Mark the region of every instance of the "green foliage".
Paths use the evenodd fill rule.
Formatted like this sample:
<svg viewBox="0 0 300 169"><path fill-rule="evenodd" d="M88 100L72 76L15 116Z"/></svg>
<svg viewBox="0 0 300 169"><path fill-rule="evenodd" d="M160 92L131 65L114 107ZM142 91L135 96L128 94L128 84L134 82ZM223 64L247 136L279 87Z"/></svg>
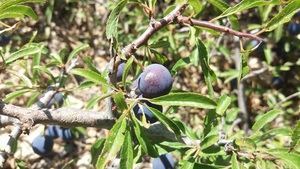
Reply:
<svg viewBox="0 0 300 169"><path fill-rule="evenodd" d="M299 152L300 122L292 119L299 116L299 106L286 93L299 92L299 59L296 54L299 49L299 39L284 32L287 23L291 21L300 8L299 0L291 0L285 3L278 0L244 0L236 4L219 0L187 0L188 7L182 15L194 18L212 19L210 23L227 26L241 32L257 32L269 41L254 50L252 40L240 39L244 49L239 49L239 43L228 34L220 34L217 29L200 28L190 24L186 30L183 24L179 26L173 23L158 31L154 31L148 42L137 50L137 54L126 58L120 49L141 35L155 19L162 18L183 1L168 1L164 3L154 0L123 0L107 2L111 11L106 22L105 32L106 38L114 41L107 41L114 51L105 50L120 56L126 64L122 76L122 82L112 82L108 80L111 72L105 68L96 65L96 56L89 56L84 52L95 46L84 43L72 44L72 50L64 48L54 53L45 42L36 43L40 32L34 33L28 43L22 46L1 48L0 53L3 63L2 69L18 80L2 82L6 89L14 89L5 94L4 101L12 103L25 96L26 106L31 106L49 85L68 94L79 93L83 90L100 90L91 94L83 106L88 109L98 109L98 105L108 97L113 103L113 113L116 117L116 122L109 132L108 137L97 140L91 148L92 162L97 169L106 168L109 163L117 157L120 157L120 168L131 168L145 156L156 157L165 153L175 152L178 158L178 165L182 168L231 168L235 169L246 168L299 168L300 157ZM174 76L174 85L171 93L155 98L148 99L139 97L135 84L144 66L158 62L169 68ZM39 16L26 4L45 2L41 0L0 0L0 19L29 17L36 20ZM295 77L286 84L295 88L287 90L276 89L275 85L269 83L267 78L290 73L291 71ZM145 105L159 122L152 124L147 123L144 116L138 120L133 109L137 103ZM257 69L252 67L253 57L258 60L260 67L266 67L267 73L246 79L242 79ZM236 92L243 92L247 101L248 117L245 117ZM46 11L47 22L50 23L54 16L55 6L52 0ZM144 103L149 102L163 106L162 112ZM242 82L245 87L244 92L234 85L235 79L238 87ZM275 55L277 48L283 49L282 54ZM152 134L154 125L162 125ZM17 161L21 169L24 161ZM256 54L261 46L263 52ZM188 79L186 84L179 80ZM79 59L81 63L79 66L75 64ZM252 127L242 127L245 123ZM192 88L195 82L198 88ZM285 56L289 58L277 59ZM255 108L252 104L259 104ZM196 74L198 79L192 76Z"/></svg>

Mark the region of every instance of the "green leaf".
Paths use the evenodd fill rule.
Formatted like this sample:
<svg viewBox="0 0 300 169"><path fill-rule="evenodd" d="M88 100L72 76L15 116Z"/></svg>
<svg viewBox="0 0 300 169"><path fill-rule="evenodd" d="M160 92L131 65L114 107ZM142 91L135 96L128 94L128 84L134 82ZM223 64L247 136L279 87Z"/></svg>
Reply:
<svg viewBox="0 0 300 169"><path fill-rule="evenodd" d="M2 13L0 15L0 19L11 18L15 18L15 16L19 16L21 17L28 16L35 20L39 19L38 18L38 17L34 11L33 12L32 8L24 5L15 5L11 6L2 11Z"/></svg>
<svg viewBox="0 0 300 169"><path fill-rule="evenodd" d="M196 15L201 12L201 11L203 7L202 3L198 0L188 0L189 3L192 7L194 11L195 15Z"/></svg>
<svg viewBox="0 0 300 169"><path fill-rule="evenodd" d="M241 57L241 67L239 71L239 78L238 80L242 79L243 77L247 75L250 71L250 67L248 65L248 60L250 52L251 51L247 51L247 50L241 53L242 56Z"/></svg>
<svg viewBox="0 0 300 169"><path fill-rule="evenodd" d="M244 0L242 1L236 5L232 7L231 7L224 11L221 15L217 17L217 19L228 16L234 14L238 13L239 12L244 11L248 9L260 6L269 5L278 2L278 0L268 0L270 1L262 0Z"/></svg>
<svg viewBox="0 0 300 169"><path fill-rule="evenodd" d="M254 141L252 139L248 138L239 138L235 140L235 144L236 144L242 149L246 149L250 150L248 149L252 150L256 149L256 145Z"/></svg>
<svg viewBox="0 0 300 169"><path fill-rule="evenodd" d="M122 82L124 86L125 89L126 87L126 79L128 75L130 69L132 65L134 58L134 56L131 56L133 57L129 57L131 58L127 60L125 67L123 71L122 78Z"/></svg>
<svg viewBox="0 0 300 169"><path fill-rule="evenodd" d="M10 93L5 96L4 101L7 102L8 102L20 96L21 96L26 93L31 91L31 89L20 89L22 90L18 90Z"/></svg>
<svg viewBox="0 0 300 169"><path fill-rule="evenodd" d="M127 109L127 105L125 101L125 97L123 93L121 92L119 92L113 95L113 97L114 101L119 109L123 112L123 111Z"/></svg>
<svg viewBox="0 0 300 169"><path fill-rule="evenodd" d="M280 159L286 163L290 168L295 169L300 169L300 154L296 152L289 152L288 150L284 149L274 149L272 150L268 150L268 153Z"/></svg>
<svg viewBox="0 0 300 169"><path fill-rule="evenodd" d="M15 61L15 60L23 58L23 57L39 53L40 51L41 53L42 48L37 46L32 46L28 47L25 47L16 52L12 53L6 60L6 63L9 64Z"/></svg>
<svg viewBox="0 0 300 169"><path fill-rule="evenodd" d="M216 107L216 103L211 99L207 97L196 93L186 92L180 92L176 93L171 93L167 95L166 95L151 99L150 101L156 104L170 106L186 106L202 108L207 109L215 109Z"/></svg>
<svg viewBox="0 0 300 169"><path fill-rule="evenodd" d="M158 110L154 108L150 107L145 104L144 104L157 118L159 121L167 127L169 127L178 137L180 134L180 130L177 126L173 121Z"/></svg>
<svg viewBox="0 0 300 169"><path fill-rule="evenodd" d="M68 57L67 62L71 61L78 53L88 48L90 46L87 44L81 44L77 47L75 47L75 49L70 53Z"/></svg>
<svg viewBox="0 0 300 169"><path fill-rule="evenodd" d="M218 101L216 111L216 113L222 116L223 116L225 112L229 106L231 102L231 98L229 96L225 95L223 95Z"/></svg>
<svg viewBox="0 0 300 169"><path fill-rule="evenodd" d="M150 141L150 138L149 140L148 136L144 130L144 129L140 124L138 120L135 116L136 115L132 115L131 117L133 122L133 124L135 135L144 152L152 157L157 157L158 155L158 154L154 147Z"/></svg>
<svg viewBox="0 0 300 169"><path fill-rule="evenodd" d="M159 41L153 43L149 45L149 48L154 48L152 49L159 48L166 48L170 47L170 43L167 41L163 40L159 40Z"/></svg>
<svg viewBox="0 0 300 169"><path fill-rule="evenodd" d="M113 37L117 38L117 33L118 21L119 15L121 11L125 6L127 4L128 0L121 0L115 7L110 14L107 21L106 26L106 35L108 39L111 39Z"/></svg>
<svg viewBox="0 0 300 169"><path fill-rule="evenodd" d="M75 68L77 69L72 69L71 72L73 74L75 74L83 77L95 83L100 84L107 86L109 85L106 81L106 79L100 74L91 70L87 69L79 68Z"/></svg>
<svg viewBox="0 0 300 169"><path fill-rule="evenodd" d="M207 0L208 2L217 8L221 11L223 12L229 8L230 7L227 3L222 0ZM239 25L237 16L233 14L232 16L229 16L229 20L233 29L239 29Z"/></svg>
<svg viewBox="0 0 300 169"><path fill-rule="evenodd" d="M0 0L0 13L5 9L10 7L11 6L20 4L31 3L43 3L46 1L44 0Z"/></svg>
<svg viewBox="0 0 300 169"><path fill-rule="evenodd" d="M208 2L223 12L230 7L227 3L222 0L207 0Z"/></svg>
<svg viewBox="0 0 300 169"><path fill-rule="evenodd" d="M183 163L181 167L181 168L186 169L194 169L194 163L188 161L184 161L181 163Z"/></svg>
<svg viewBox="0 0 300 169"><path fill-rule="evenodd" d="M104 138L98 140L92 145L91 149L92 163L94 165L95 165L100 154L104 146L105 140Z"/></svg>
<svg viewBox="0 0 300 169"><path fill-rule="evenodd" d="M212 69L210 68L209 64L209 60L207 51L205 46L199 38L196 38L197 53L198 57L200 60L201 68L203 72L205 81L206 85L207 83L208 89L210 96L213 96L214 94L214 92L212 84L216 79L216 76Z"/></svg>
<svg viewBox="0 0 300 169"><path fill-rule="evenodd" d="M300 121L298 121L296 126L293 131L292 136L292 140L291 147L292 149L296 146L300 139Z"/></svg>
<svg viewBox="0 0 300 169"><path fill-rule="evenodd" d="M112 160L116 157L124 142L125 136L124 134L126 130L127 123L126 116L124 115L122 115L115 124L110 131L110 133L105 142L104 145L103 149L99 157L98 158L96 166L97 169L104 169L107 163Z"/></svg>
<svg viewBox="0 0 300 169"><path fill-rule="evenodd" d="M120 167L122 169L128 169L133 168L133 147L131 137L131 133L129 128L126 129L128 129L126 133L124 143L121 151L121 155L119 156L121 156Z"/></svg>
<svg viewBox="0 0 300 169"><path fill-rule="evenodd" d="M219 140L219 136L217 135L210 135L208 136L201 141L201 149L203 150L211 146L217 142Z"/></svg>
<svg viewBox="0 0 300 169"><path fill-rule="evenodd" d="M179 59L172 68L171 70L173 74L174 73L175 73L179 70L191 64L191 60L190 57L186 57L186 58Z"/></svg>
<svg viewBox="0 0 300 169"><path fill-rule="evenodd" d="M262 128L268 123L274 120L278 115L282 113L282 111L280 110L272 110L263 115L256 121L252 127L252 130L255 132L261 129Z"/></svg>
<svg viewBox="0 0 300 169"><path fill-rule="evenodd" d="M238 162L236 153L233 153L232 157L231 158L231 168L234 169L240 169L239 164Z"/></svg>
<svg viewBox="0 0 300 169"><path fill-rule="evenodd" d="M284 8L267 23L266 24L264 27L265 30L267 31L271 31L278 27L280 25L290 21L293 15L299 11L300 11L300 1L298 0L293 0L287 4Z"/></svg>
<svg viewBox="0 0 300 169"><path fill-rule="evenodd" d="M32 88L33 85L31 81L28 77L24 75L24 73L19 72L11 70L8 71L8 72L20 78L25 84L28 88Z"/></svg>

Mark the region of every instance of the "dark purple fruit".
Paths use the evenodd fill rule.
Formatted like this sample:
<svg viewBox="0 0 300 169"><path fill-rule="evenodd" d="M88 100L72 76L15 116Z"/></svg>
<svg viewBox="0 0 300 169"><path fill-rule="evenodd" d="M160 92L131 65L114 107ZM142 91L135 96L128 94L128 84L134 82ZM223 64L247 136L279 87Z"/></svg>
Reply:
<svg viewBox="0 0 300 169"><path fill-rule="evenodd" d="M294 23L290 23L287 28L290 35L298 35L300 32L300 24Z"/></svg>
<svg viewBox="0 0 300 169"><path fill-rule="evenodd" d="M284 84L284 79L281 77L273 77L272 80L272 86L277 89L282 88Z"/></svg>
<svg viewBox="0 0 300 169"><path fill-rule="evenodd" d="M147 66L142 73L139 78L138 87L142 94L144 98L152 98L164 95L169 93L172 87L173 80L169 70L162 65L158 64L152 64L148 66Z"/></svg>
<svg viewBox="0 0 300 169"><path fill-rule="evenodd" d="M53 145L53 141L52 137L45 135L47 136L43 136L41 135L39 136L38 136L33 140L32 145L33 151L37 154L41 156L45 156L50 155L48 154L52 151Z"/></svg>
<svg viewBox="0 0 300 169"><path fill-rule="evenodd" d="M122 78L124 70L126 64L123 62L119 64L118 67L116 78L118 82L122 80Z"/></svg>
<svg viewBox="0 0 300 169"><path fill-rule="evenodd" d="M135 106L134 109L133 109L136 116L139 120L141 120L143 116L144 115L145 115L146 121L150 123L153 123L157 121L157 119L153 113L144 105L143 104L139 104ZM156 105L149 102L146 102L146 103L149 107L154 108L160 111L162 111L162 106L160 105Z"/></svg>
<svg viewBox="0 0 300 169"><path fill-rule="evenodd" d="M0 46L6 46L10 41L11 40L10 37L6 36L7 35L0 34Z"/></svg>

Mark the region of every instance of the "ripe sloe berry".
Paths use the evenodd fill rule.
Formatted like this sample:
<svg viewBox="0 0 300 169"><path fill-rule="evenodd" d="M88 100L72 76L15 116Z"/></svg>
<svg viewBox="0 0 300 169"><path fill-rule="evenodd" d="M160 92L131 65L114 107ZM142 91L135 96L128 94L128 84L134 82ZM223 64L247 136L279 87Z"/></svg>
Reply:
<svg viewBox="0 0 300 169"><path fill-rule="evenodd" d="M158 64L152 64L148 66L147 66L142 73L139 78L138 87L145 98L152 98L164 95L169 93L172 87L173 80L169 70L162 65Z"/></svg>
<svg viewBox="0 0 300 169"><path fill-rule="evenodd" d="M119 64L118 67L116 78L118 82L122 80L122 78L124 70L126 64L123 62Z"/></svg>
<svg viewBox="0 0 300 169"><path fill-rule="evenodd" d="M9 37L5 35L1 34L0 37L0 46L6 46L10 41L10 37Z"/></svg>
<svg viewBox="0 0 300 169"><path fill-rule="evenodd" d="M49 136L45 135L47 136L39 135L41 136L38 136L33 140L32 145L33 151L37 154L42 156L46 156L52 151L53 145L53 139Z"/></svg>
<svg viewBox="0 0 300 169"><path fill-rule="evenodd" d="M275 89L279 89L279 88L283 87L284 83L284 79L281 77L273 77L272 80L272 85Z"/></svg>
<svg viewBox="0 0 300 169"><path fill-rule="evenodd" d="M157 118L155 116L146 106L139 104L140 105L136 105L133 110L134 110L134 112L137 118L140 120L142 119L143 115L145 115L146 119L147 122L152 123L156 122L157 120ZM149 102L146 102L146 104L150 107L154 108L160 111L162 111L162 106L160 105L156 105Z"/></svg>
<svg viewBox="0 0 300 169"><path fill-rule="evenodd" d="M295 23L291 23L287 26L289 27L287 28L289 33L292 35L298 35L300 32L300 24Z"/></svg>

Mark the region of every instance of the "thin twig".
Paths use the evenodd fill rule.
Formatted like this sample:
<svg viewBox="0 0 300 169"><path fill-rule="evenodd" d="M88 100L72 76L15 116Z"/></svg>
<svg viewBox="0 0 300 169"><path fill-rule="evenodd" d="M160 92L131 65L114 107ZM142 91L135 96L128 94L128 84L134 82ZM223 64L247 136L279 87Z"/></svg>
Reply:
<svg viewBox="0 0 300 169"><path fill-rule="evenodd" d="M266 67L264 67L258 70L253 71L248 74L241 79L241 81L244 81L250 78L252 78L261 74L268 70L268 68Z"/></svg>
<svg viewBox="0 0 300 169"><path fill-rule="evenodd" d="M0 34L2 34L2 33L10 31L16 28L19 24L20 23L17 23L12 26L4 29L0 31Z"/></svg>
<svg viewBox="0 0 300 169"><path fill-rule="evenodd" d="M246 101L244 85L243 81L240 81L240 83L238 83L237 88L238 106L242 115L243 125L243 129L247 134L249 131L249 117L246 104ZM234 52L234 57L233 57L237 71L240 71L241 67L241 58L239 49L236 49Z"/></svg>
<svg viewBox="0 0 300 169"><path fill-rule="evenodd" d="M158 21L152 20L148 27L143 34L138 37L138 38L128 45L122 49L122 50L125 55L125 56L129 56L133 54L138 48L147 43L147 42L151 36L165 26L175 21L176 17L178 17L184 10L187 6L187 4L183 4L183 5L178 6L171 12L166 16L160 20Z"/></svg>
<svg viewBox="0 0 300 169"><path fill-rule="evenodd" d="M300 92L295 92L297 93L294 93L288 96L284 99L277 103L275 107L279 107L285 102L293 98L300 96Z"/></svg>
<svg viewBox="0 0 300 169"><path fill-rule="evenodd" d="M226 33L234 35L241 38L243 37L257 40L261 41L265 41L263 39L255 35L247 33L240 32L232 29L228 27L214 24L208 21L204 21L200 20L192 19L188 17L182 16L178 16L177 19L179 23L183 23L191 25L203 27L215 30L217 31Z"/></svg>

